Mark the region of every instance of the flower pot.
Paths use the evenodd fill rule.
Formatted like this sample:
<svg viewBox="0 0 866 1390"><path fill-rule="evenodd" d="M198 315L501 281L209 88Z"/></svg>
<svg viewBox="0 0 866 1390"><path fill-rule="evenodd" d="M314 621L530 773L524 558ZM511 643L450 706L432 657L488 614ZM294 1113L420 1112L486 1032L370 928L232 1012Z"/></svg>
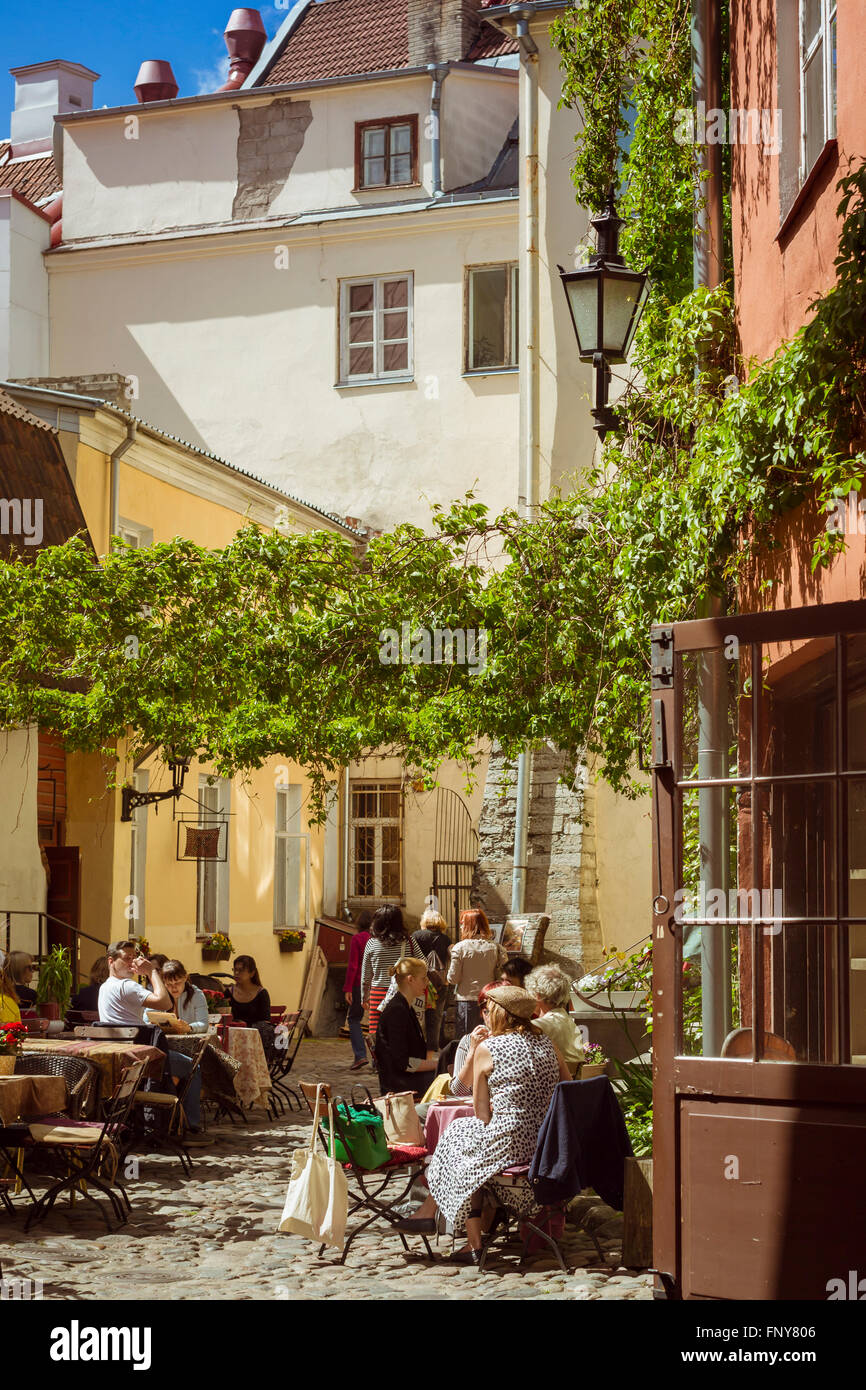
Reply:
<svg viewBox="0 0 866 1390"><path fill-rule="evenodd" d="M60 1007L58 1003L54 1001L49 1001L37 1004L37 1012L39 1016L51 1020L58 1020L60 1017Z"/></svg>
<svg viewBox="0 0 866 1390"><path fill-rule="evenodd" d="M607 1074L608 1066L607 1062L599 1063L585 1063L581 1064L579 1078L581 1080L586 1080L595 1077Z"/></svg>
<svg viewBox="0 0 866 1390"><path fill-rule="evenodd" d="M228 950L222 950L217 953L216 958L219 961L229 961L231 952Z"/></svg>
<svg viewBox="0 0 866 1390"><path fill-rule="evenodd" d="M220 955L216 948L203 946L201 951L203 960L208 961L216 961L220 959Z"/></svg>
<svg viewBox="0 0 866 1390"><path fill-rule="evenodd" d="M16 1054L0 1054L0 1076L9 1076L14 1074L16 1058Z"/></svg>
<svg viewBox="0 0 866 1390"><path fill-rule="evenodd" d="M303 950L303 942L279 942L279 949L281 953L295 952Z"/></svg>

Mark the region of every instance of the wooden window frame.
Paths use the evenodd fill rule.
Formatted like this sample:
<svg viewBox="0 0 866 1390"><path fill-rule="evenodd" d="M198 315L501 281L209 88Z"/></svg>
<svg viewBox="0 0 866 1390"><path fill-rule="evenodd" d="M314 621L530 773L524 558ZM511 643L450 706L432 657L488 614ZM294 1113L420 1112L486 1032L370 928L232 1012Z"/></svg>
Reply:
<svg viewBox="0 0 866 1390"><path fill-rule="evenodd" d="M401 782L372 778L352 782L351 793L376 791L399 792L399 813L397 817L356 817L353 810L354 802L350 805L350 862L349 885L351 890L347 896L349 902L364 905L374 903L392 903L403 906L405 899L405 846L404 823L405 799ZM377 828L374 868L374 892L370 895L359 895L356 891L355 828L361 825L371 825ZM399 894L386 895L375 890L381 886L381 827L398 825L399 835Z"/></svg>
<svg viewBox="0 0 866 1390"><path fill-rule="evenodd" d="M418 114L414 113L397 117L389 117L355 123L355 193L388 188L407 188L419 185L418 168ZM385 167L386 181L380 184L366 184L363 180L363 137L366 130L382 128L386 131ZM410 150L411 174L409 182L390 182L390 131L393 126L409 125L411 129L411 146Z"/></svg>
<svg viewBox="0 0 866 1390"><path fill-rule="evenodd" d="M408 271L382 275L359 276L339 281L338 308L338 335L339 355L337 384L342 387L412 380L414 376L414 320L413 311L414 289L414 272ZM371 373L352 376L349 372L349 292L353 286L371 284L374 288L374 304L371 312L374 320L374 339L373 343L374 367ZM407 286L407 366L388 372L382 366L384 338L381 331L384 312L383 293L384 284L405 279ZM389 342L402 341L389 338Z"/></svg>
<svg viewBox="0 0 866 1390"><path fill-rule="evenodd" d="M464 330L463 375L483 375L501 372L514 372L519 368L519 261L509 260L466 266L464 274ZM503 269L510 273L507 278L505 312L506 347L510 349L511 361L499 365L479 366L472 365L473 319L473 278L476 272L482 272Z"/></svg>

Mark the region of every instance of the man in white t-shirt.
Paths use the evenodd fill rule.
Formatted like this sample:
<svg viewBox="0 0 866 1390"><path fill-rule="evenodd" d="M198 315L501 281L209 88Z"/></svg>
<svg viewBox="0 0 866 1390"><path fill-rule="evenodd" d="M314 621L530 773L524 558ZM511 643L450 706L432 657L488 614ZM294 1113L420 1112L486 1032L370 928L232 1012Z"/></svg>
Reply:
<svg viewBox="0 0 866 1390"><path fill-rule="evenodd" d="M120 1025L143 1025L147 1023L144 1013L144 1009L171 1010L172 1002L159 970L152 962L138 955L135 943L122 940L108 947L109 978L100 986L98 1000L99 1019L101 1023ZM137 973L149 978L151 988L141 985L133 977Z"/></svg>
<svg viewBox="0 0 866 1390"><path fill-rule="evenodd" d="M136 943L129 941L119 941L107 947L109 978L100 986L98 1000L99 1019L101 1023L139 1026L146 1025L145 1009L171 1011L173 1003L160 972L154 962L138 954ZM199 1069L192 1080L185 1101L185 1110L192 1137L184 1137L187 1144L205 1142L200 1133L201 1119L200 1103L201 1074ZM170 1051L168 1057L169 1069L176 1080L188 1075L192 1067L191 1060L178 1052ZM150 989L133 978L135 974L147 976Z"/></svg>

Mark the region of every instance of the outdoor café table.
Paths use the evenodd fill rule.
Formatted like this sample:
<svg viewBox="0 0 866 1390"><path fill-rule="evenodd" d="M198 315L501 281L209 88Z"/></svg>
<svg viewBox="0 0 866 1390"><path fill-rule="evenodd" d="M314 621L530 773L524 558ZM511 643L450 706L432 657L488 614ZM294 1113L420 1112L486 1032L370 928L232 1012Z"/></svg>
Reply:
<svg viewBox="0 0 866 1390"><path fill-rule="evenodd" d="M92 1039L75 1038L70 1040L25 1040L22 1047L26 1056L32 1053L57 1053L82 1057L94 1064L99 1076L99 1101L110 1097L119 1081L123 1069L143 1060L146 1064L145 1076L158 1080L163 1074L164 1054L157 1048L119 1040L103 1041Z"/></svg>
<svg viewBox="0 0 866 1390"><path fill-rule="evenodd" d="M236 1088L237 1078L241 1071L241 1063L220 1048L214 1031L209 1037L201 1061L202 1089L203 1098L212 1100L227 1099L236 1104L239 1097ZM191 1058L199 1043L201 1034L166 1034L168 1048Z"/></svg>
<svg viewBox="0 0 866 1390"><path fill-rule="evenodd" d="M235 1093L241 1104L247 1107L258 1105L266 1108L270 1099L271 1081L261 1037L257 1029L234 1027L228 1029L228 1055L241 1065L234 1082Z"/></svg>
<svg viewBox="0 0 866 1390"><path fill-rule="evenodd" d="M0 1077L0 1121L4 1126L14 1124L20 1117L55 1113L64 1111L67 1103L67 1084L64 1077L45 1075L13 1075Z"/></svg>
<svg viewBox="0 0 866 1390"><path fill-rule="evenodd" d="M430 1102L424 1125L425 1146L430 1154L434 1151L443 1133L455 1119L474 1116L474 1108L471 1099L465 1102L461 1100L451 1101Z"/></svg>

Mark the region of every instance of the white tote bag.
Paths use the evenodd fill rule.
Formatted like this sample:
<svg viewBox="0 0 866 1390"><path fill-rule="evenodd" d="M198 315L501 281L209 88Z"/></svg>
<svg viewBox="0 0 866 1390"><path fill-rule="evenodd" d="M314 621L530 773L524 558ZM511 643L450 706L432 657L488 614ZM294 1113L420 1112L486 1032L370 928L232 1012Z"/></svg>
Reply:
<svg viewBox="0 0 866 1390"><path fill-rule="evenodd" d="M283 1214L278 1229L282 1233L299 1234L326 1246L343 1247L348 1209L348 1188L345 1172L334 1156L334 1126L333 1111L330 1098L328 1102L330 1154L322 1152L318 1131L318 1118L321 1087L317 1087L316 1109L308 1147L293 1151L291 1174Z"/></svg>

